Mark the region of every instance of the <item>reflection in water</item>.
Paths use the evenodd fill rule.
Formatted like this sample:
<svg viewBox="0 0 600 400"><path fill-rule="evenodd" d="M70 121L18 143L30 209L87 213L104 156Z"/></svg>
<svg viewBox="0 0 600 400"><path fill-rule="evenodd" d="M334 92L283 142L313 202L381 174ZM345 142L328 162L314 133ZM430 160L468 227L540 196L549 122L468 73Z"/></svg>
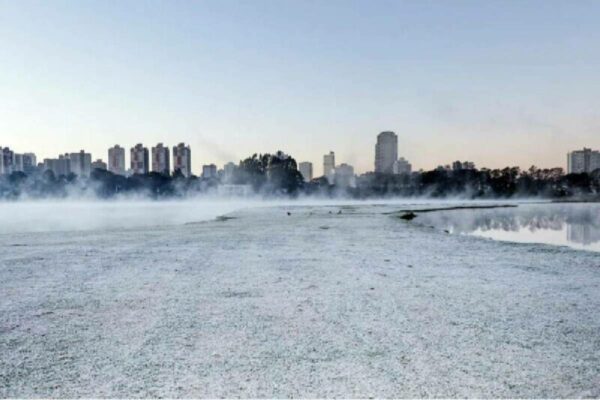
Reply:
<svg viewBox="0 0 600 400"><path fill-rule="evenodd" d="M600 204L524 204L516 208L446 211L420 214L418 219L420 223L431 225L448 230L453 233L470 234L500 240L529 243L545 243L557 245L565 245L576 248L600 251Z"/></svg>

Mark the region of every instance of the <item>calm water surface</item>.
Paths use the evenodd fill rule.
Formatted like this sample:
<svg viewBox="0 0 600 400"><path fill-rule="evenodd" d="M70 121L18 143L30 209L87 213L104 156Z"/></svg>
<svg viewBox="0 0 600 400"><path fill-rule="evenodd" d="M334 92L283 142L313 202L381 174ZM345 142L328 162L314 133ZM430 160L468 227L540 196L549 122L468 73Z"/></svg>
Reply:
<svg viewBox="0 0 600 400"><path fill-rule="evenodd" d="M515 208L507 208L476 210L460 210L436 212L420 214L416 221L450 231L452 233L474 235L498 240L523 243L542 243L600 252L600 203L581 203L579 204L522 204Z"/></svg>

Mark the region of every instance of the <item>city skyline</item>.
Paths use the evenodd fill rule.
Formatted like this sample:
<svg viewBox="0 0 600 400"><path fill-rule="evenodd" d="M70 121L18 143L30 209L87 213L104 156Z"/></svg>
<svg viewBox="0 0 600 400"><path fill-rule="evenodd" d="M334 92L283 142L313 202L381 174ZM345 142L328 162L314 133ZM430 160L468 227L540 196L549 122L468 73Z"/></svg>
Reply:
<svg viewBox="0 0 600 400"><path fill-rule="evenodd" d="M276 2L258 1L248 4L206 1L200 3L118 2L45 2L0 2L0 55L4 61L0 82L0 142L26 152L35 144L40 159L83 148L95 155L104 153L108 143L187 143L194 149L192 164L222 164L247 157L248 149L259 152L286 151L300 160L320 165L322 155L331 148L359 174L372 169L371 150L375 133L393 129L398 135L399 153L412 163L414 169L431 169L457 158L494 168L510 165L566 168L565 152L582 147L600 148L600 121L597 115L600 92L596 72L600 62L600 55L593 47L600 37L595 16L600 12L599 2L583 1L572 4L550 1L486 3L466 2Z"/></svg>
<svg viewBox="0 0 600 400"><path fill-rule="evenodd" d="M106 169L118 175L145 174L149 172L157 172L168 175L178 170L186 177L195 174L191 166L192 152L190 146L182 142L171 147L160 142L155 146L149 146L139 143L129 148L129 164L127 161L125 148L117 144L108 148L106 153L107 157L99 157L84 149L74 153L62 152L56 157L40 157L34 152L18 152L13 148L0 146L0 153L4 152L3 158L9 158L0 162L0 175L16 171L23 171L40 166L44 169L63 170L88 177L94 168ZM348 167L352 169L353 174L360 175L367 173L401 174L424 170L414 170L410 161L398 154L398 136L392 131L382 131L377 136L374 148L374 168L363 172L356 172L354 166L344 162L336 162L335 151L331 150L322 156L322 174L313 173L313 162L296 159L298 169L307 182L314 177L326 177L329 182L333 183L339 166L347 175ZM566 173L590 173L600 168L600 151L584 147L580 150L572 149L566 153L567 159L567 168L560 167ZM455 160L442 163L431 169L475 169L476 162ZM236 166L236 162L228 161L220 168L215 163L201 164L197 176L207 177L206 168L223 170ZM5 169L5 163L18 166L13 169ZM493 169L484 165L478 167L484 169ZM171 150L174 159L171 164ZM540 167L549 169L558 167ZM512 166L506 165L503 168Z"/></svg>

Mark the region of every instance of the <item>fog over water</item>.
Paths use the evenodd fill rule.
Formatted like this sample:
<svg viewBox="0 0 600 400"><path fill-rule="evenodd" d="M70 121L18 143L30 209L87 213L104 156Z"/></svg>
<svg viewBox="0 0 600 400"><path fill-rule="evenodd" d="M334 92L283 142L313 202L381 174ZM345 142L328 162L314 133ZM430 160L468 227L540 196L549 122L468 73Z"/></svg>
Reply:
<svg viewBox="0 0 600 400"><path fill-rule="evenodd" d="M140 199L130 200L96 200L92 199L78 200L48 200L0 202L0 233L25 232L37 232L108 229L121 229L184 224L210 220L234 211L252 207L297 206L328 206L355 204L396 204L403 206L428 204L453 203L427 200L377 200L361 201L337 199L324 199L272 200L229 198L205 198L199 199L156 201Z"/></svg>
<svg viewBox="0 0 600 400"><path fill-rule="evenodd" d="M537 204L525 201L514 202L416 199L384 199L376 200L318 199L313 198L270 200L255 198L203 198L194 199L159 201L140 199L106 201L93 199L0 202L0 234L36 232L47 232L150 228L158 226L179 225L207 221L243 209L259 207L280 207L293 212L294 207L307 206L378 205L397 206L398 210L440 208L458 206L511 204L519 206L514 208L469 209L420 213L413 223L420 225L428 225L454 233L475 235L503 241L560 245L589 250L600 251L600 204L595 203L577 204L555 204L549 203Z"/></svg>

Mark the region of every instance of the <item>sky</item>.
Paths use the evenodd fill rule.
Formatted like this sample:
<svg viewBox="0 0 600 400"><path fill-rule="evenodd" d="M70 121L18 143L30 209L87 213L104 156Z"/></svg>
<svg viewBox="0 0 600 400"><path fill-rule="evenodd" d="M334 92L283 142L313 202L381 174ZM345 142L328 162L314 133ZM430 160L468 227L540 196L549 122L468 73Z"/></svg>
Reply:
<svg viewBox="0 0 600 400"><path fill-rule="evenodd" d="M394 130L399 136L399 154L409 160L415 169L428 169L457 160L473 160L478 167L529 166L547 167L566 166L566 152L584 147L600 148L600 1L466 1L450 0L428 1L276 0L230 1L55 0L47 1L0 0L0 144L19 152L35 152L40 159L85 149L95 158L107 159L107 148L117 143L128 148L140 142L149 147L161 142L171 146L183 141L192 147L192 170L199 174L202 164L236 162L254 153L286 151L299 161L313 161L315 175L322 173L322 155L335 150L337 163L350 163L358 173L373 170L376 135L382 130Z"/></svg>

